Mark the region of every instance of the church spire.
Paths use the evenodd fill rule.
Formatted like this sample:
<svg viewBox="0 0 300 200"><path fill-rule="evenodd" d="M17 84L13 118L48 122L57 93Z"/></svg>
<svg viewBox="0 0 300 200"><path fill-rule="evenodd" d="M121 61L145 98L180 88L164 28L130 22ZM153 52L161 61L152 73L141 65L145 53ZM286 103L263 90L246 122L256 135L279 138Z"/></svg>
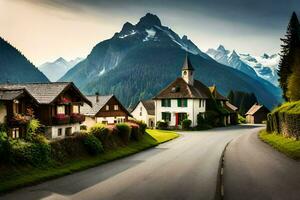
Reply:
<svg viewBox="0 0 300 200"><path fill-rule="evenodd" d="M193 73L194 69L191 63L187 52L183 65L182 70L182 77L185 81L187 84L192 85L194 84L194 77Z"/></svg>

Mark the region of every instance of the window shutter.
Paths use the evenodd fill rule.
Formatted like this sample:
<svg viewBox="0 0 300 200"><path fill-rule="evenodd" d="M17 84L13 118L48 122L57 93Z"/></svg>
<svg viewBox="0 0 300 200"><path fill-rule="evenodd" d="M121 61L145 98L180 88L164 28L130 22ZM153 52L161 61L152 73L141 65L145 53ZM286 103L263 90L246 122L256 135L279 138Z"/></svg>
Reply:
<svg viewBox="0 0 300 200"><path fill-rule="evenodd" d="M184 99L184 107L187 107L187 99Z"/></svg>
<svg viewBox="0 0 300 200"><path fill-rule="evenodd" d="M180 107L181 107L181 99L177 99L177 106Z"/></svg>
<svg viewBox="0 0 300 200"><path fill-rule="evenodd" d="M161 106L164 107L164 99L162 99L161 102Z"/></svg>
<svg viewBox="0 0 300 200"><path fill-rule="evenodd" d="M168 99L168 107L171 107L171 99Z"/></svg>

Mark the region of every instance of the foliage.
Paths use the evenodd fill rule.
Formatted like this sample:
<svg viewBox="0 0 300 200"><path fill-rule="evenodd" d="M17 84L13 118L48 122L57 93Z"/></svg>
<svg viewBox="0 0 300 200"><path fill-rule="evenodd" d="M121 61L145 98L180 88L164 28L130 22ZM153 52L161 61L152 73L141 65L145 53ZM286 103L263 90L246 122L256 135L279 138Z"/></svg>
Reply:
<svg viewBox="0 0 300 200"><path fill-rule="evenodd" d="M95 136L91 134L87 134L83 141L84 144L88 151L91 155L96 155L102 153L104 150L102 145L100 141L101 140L98 140Z"/></svg>
<svg viewBox="0 0 300 200"><path fill-rule="evenodd" d="M157 129L164 130L168 129L169 125L167 121L159 121L156 123Z"/></svg>
<svg viewBox="0 0 300 200"><path fill-rule="evenodd" d="M136 141L140 140L142 138L143 134L143 132L141 130L139 125L135 123L134 123L130 122L132 123L127 123L131 128L131 139L135 140Z"/></svg>
<svg viewBox="0 0 300 200"><path fill-rule="evenodd" d="M85 130L83 131L87 130L87 126L85 125L81 125L80 128L80 130Z"/></svg>
<svg viewBox="0 0 300 200"><path fill-rule="evenodd" d="M300 82L300 43L297 51L295 51L295 58L291 65L292 71L292 72L288 79L287 86L287 90L286 94L287 98L291 101L296 101L300 100L300 88L299 90Z"/></svg>
<svg viewBox="0 0 300 200"><path fill-rule="evenodd" d="M186 130L190 129L192 122L192 121L188 119L184 119L182 122L182 129Z"/></svg>
<svg viewBox="0 0 300 200"><path fill-rule="evenodd" d="M0 156L1 160L0 158L0 163L2 162L6 162L9 158L9 145L8 138L6 132L1 131L0 134Z"/></svg>
<svg viewBox="0 0 300 200"><path fill-rule="evenodd" d="M27 129L26 129L27 131L26 132L25 139L29 141L32 140L33 135L37 134L37 132L40 127L40 122L36 119L31 119L27 125Z"/></svg>
<svg viewBox="0 0 300 200"><path fill-rule="evenodd" d="M5 123L0 123L0 132L7 132L7 124Z"/></svg>
<svg viewBox="0 0 300 200"><path fill-rule="evenodd" d="M296 141L295 139L285 137L281 135L272 133L269 133L265 131L261 131L259 135L260 139L274 147L276 149L290 157L294 159L300 159L300 141Z"/></svg>
<svg viewBox="0 0 300 200"><path fill-rule="evenodd" d="M240 91L232 91L232 89L228 95L229 102L234 105L238 107L239 109L238 111L240 115L245 115L245 114L254 104L258 102L256 97L254 93L248 93Z"/></svg>
<svg viewBox="0 0 300 200"><path fill-rule="evenodd" d="M246 118L242 116L239 114L238 115L238 123L241 124L245 124L246 122Z"/></svg>
<svg viewBox="0 0 300 200"><path fill-rule="evenodd" d="M139 126L140 132L143 134L146 132L147 124L142 121L135 121L135 124L136 122Z"/></svg>
<svg viewBox="0 0 300 200"><path fill-rule="evenodd" d="M287 97L288 87L288 80L291 74L292 74L292 70L291 66L293 65L294 60L296 57L295 53L296 49L299 49L300 45L299 30L300 24L299 26L299 21L295 12L294 11L291 18L287 28L287 32L285 36L285 38L281 39L283 43L281 52L281 59L279 63L279 68L278 73L279 79L279 83L283 91L283 96L285 100L289 100L288 95Z"/></svg>
<svg viewBox="0 0 300 200"><path fill-rule="evenodd" d="M33 143L18 139L19 140L9 140L10 146L10 150L9 154L10 158L10 162L15 163L22 164L30 164L34 166L37 166L45 164L49 162L50 160L50 145L46 143Z"/></svg>
<svg viewBox="0 0 300 200"><path fill-rule="evenodd" d="M131 133L131 128L128 124L124 123L119 123L121 124L117 124L116 127L118 131L118 134L125 144L129 144L128 143L130 139Z"/></svg>

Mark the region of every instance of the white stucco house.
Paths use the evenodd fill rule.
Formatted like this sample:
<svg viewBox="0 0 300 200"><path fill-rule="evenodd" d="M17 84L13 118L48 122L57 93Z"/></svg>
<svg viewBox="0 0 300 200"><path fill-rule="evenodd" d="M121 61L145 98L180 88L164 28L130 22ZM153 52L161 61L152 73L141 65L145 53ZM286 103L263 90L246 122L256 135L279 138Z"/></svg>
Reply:
<svg viewBox="0 0 300 200"><path fill-rule="evenodd" d="M155 124L159 121L168 121L170 126L176 126L180 125L183 120L187 118L192 121L192 126L197 126L197 116L200 112L203 116L206 111L207 100L211 99L211 93L208 87L199 81L194 79L194 69L187 54L182 69L182 76L178 78L157 94L153 99L155 103Z"/></svg>
<svg viewBox="0 0 300 200"><path fill-rule="evenodd" d="M154 100L142 100L144 101L139 101L137 105L135 106L131 112L131 114L134 119L142 121L147 124L147 127L151 128L155 127L155 104Z"/></svg>

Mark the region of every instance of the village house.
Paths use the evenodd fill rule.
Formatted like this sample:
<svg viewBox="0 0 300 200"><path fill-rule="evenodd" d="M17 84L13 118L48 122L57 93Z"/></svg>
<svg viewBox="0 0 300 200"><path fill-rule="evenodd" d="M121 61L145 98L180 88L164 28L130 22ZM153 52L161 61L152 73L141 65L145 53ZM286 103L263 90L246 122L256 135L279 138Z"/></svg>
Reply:
<svg viewBox="0 0 300 200"><path fill-rule="evenodd" d="M79 90L72 82L57 82L55 83L40 83L18 84L0 84L0 123L5 123L8 127L8 133L10 137L15 138L23 137L25 133L28 122L34 117L41 123L43 131L48 139L62 138L80 130L80 124L84 121L84 117L80 112L80 106L84 103L91 105L91 103Z"/></svg>
<svg viewBox="0 0 300 200"><path fill-rule="evenodd" d="M144 101L139 101L137 105L135 106L131 112L131 116L132 115L134 119L142 121L146 123L147 125L147 127L151 128L155 127L155 104L154 100L142 100Z"/></svg>
<svg viewBox="0 0 300 200"><path fill-rule="evenodd" d="M262 123L262 122L267 120L267 114L271 111L264 106L265 105L260 105L256 103L251 107L245 115L246 115L246 122L250 124L257 124Z"/></svg>
<svg viewBox="0 0 300 200"><path fill-rule="evenodd" d="M91 103L92 101L92 106L88 104L84 104L81 108L81 112L85 115L85 120L83 123L84 126L90 127L97 123L107 124L111 124L122 123L128 121L128 117L132 115L127 111L127 110L114 95L101 96L98 94L95 95L87 96L87 98Z"/></svg>
<svg viewBox="0 0 300 200"><path fill-rule="evenodd" d="M193 127L197 125L197 118L198 114L205 118L205 114L207 110L207 106L208 102L214 99L225 109L230 113L224 117L224 124L227 125L233 123L237 118L237 114L236 112L237 108L229 103L227 98L221 95L217 90L216 86L211 87L209 88L201 82L194 79L194 69L187 54L185 58L184 63L182 69L182 76L178 78L161 91L153 98L155 106L155 124L159 121L168 121L170 126L175 127L179 126L184 119L188 119L192 122L191 126Z"/></svg>

